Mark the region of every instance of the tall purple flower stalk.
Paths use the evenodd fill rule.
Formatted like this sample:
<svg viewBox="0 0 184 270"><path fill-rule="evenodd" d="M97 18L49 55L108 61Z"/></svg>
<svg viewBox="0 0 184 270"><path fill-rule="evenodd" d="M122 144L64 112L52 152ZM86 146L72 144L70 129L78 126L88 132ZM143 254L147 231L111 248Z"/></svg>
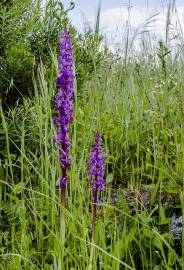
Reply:
<svg viewBox="0 0 184 270"><path fill-rule="evenodd" d="M73 50L72 43L72 39L70 34L66 29L60 33L60 55L58 61L58 66L59 74L56 81L56 85L58 89L58 94L57 92L55 101L56 105L56 109L58 110L58 116L54 116L54 124L58 127L56 135L53 140L58 147L59 151L59 157L60 165L62 170L62 174L59 180L59 187L65 191L68 179L67 171L70 166L71 162L71 158L69 154L69 148L71 147L71 143L68 135L69 129L69 125L73 118L73 112L74 108L73 106L72 99L74 92L74 83L75 77L73 69L73 58L72 54Z"/></svg>
<svg viewBox="0 0 184 270"><path fill-rule="evenodd" d="M104 160L105 156L101 143L100 144L101 137L99 133L97 133L95 137L95 142L92 146L92 149L90 153L90 158L88 162L90 169L88 172L89 178L91 182L92 189L93 195L93 200L94 204L93 209L93 230L92 228L93 238L94 238L95 231L96 217L96 205L101 199L101 192L105 190L105 182L104 177L105 169Z"/></svg>

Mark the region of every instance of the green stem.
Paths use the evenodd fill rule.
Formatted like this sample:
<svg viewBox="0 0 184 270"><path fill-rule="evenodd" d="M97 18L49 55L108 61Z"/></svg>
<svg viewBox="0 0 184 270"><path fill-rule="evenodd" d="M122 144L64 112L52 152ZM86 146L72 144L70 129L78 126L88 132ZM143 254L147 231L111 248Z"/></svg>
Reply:
<svg viewBox="0 0 184 270"><path fill-rule="evenodd" d="M97 190L93 192L93 202L94 200L93 207L93 218L92 223L93 221L92 226L92 235L91 248L90 255L89 270L92 270L93 268L93 264L94 248L95 238L96 224L97 208Z"/></svg>

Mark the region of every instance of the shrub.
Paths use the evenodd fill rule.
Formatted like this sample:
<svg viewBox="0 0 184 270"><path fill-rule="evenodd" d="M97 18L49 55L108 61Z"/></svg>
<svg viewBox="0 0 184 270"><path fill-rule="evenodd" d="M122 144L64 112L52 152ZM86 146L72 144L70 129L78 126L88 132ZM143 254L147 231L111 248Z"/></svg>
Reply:
<svg viewBox="0 0 184 270"><path fill-rule="evenodd" d="M36 76L38 67L41 61L44 63L48 73L50 72L51 50L54 55L58 50L58 41L59 33L64 27L68 23L67 12L73 8L73 3L66 11L59 0L49 1L44 8L43 2L39 3L33 0L16 0L14 1L7 1L3 3L0 3L0 49L1 53L0 60L0 97L5 108L12 107L15 103L17 101L28 95L32 95L34 91L33 82L33 75ZM102 61L103 55L99 50L103 37L95 36L91 30L83 35L77 35L75 28L70 25L70 31L73 35L75 55L75 61L77 68L77 75L78 87L80 87L85 80L90 78Z"/></svg>

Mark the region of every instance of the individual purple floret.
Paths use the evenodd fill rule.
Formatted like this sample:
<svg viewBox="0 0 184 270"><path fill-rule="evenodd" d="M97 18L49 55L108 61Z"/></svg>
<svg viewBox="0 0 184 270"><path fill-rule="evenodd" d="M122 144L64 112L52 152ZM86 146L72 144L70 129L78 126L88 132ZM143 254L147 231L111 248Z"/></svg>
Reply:
<svg viewBox="0 0 184 270"><path fill-rule="evenodd" d="M55 104L56 102L56 108L58 111L58 116L54 116L53 122L58 128L56 135L53 139L53 142L58 146L59 152L59 158L60 164L62 171L62 176L60 177L59 186L61 189L65 189L68 179L67 174L67 170L70 166L71 162L71 158L69 155L69 148L71 147L71 143L68 135L69 129L69 124L73 119L73 111L74 109L72 100L74 92L74 83L75 77L73 69L73 58L72 54L73 50L72 43L72 39L70 34L66 29L60 33L60 55L58 60L58 64L59 76L57 77L56 84L58 88L58 92L56 95Z"/></svg>
<svg viewBox="0 0 184 270"><path fill-rule="evenodd" d="M92 146L92 149L90 153L90 158L88 162L90 169L88 172L89 178L91 182L94 199L95 204L99 199L100 195L98 198L98 191L100 191L100 193L105 190L105 185L104 174L105 170L104 161L105 155L103 151L102 145L100 143L101 138L99 133L97 133L95 138L95 142Z"/></svg>

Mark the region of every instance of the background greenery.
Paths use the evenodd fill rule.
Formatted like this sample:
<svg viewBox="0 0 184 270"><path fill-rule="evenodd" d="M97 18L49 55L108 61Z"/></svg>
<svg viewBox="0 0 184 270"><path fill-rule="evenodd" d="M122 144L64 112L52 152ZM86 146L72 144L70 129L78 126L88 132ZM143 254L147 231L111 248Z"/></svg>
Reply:
<svg viewBox="0 0 184 270"><path fill-rule="evenodd" d="M0 1L0 49L1 53L0 60L0 93L3 104L6 108L13 106L17 100L19 104L24 97L32 95L34 91L33 81L33 77L37 77L37 70L40 63L42 61L47 69L48 74L50 71L49 69L51 60L50 57L51 53L58 53L58 41L59 33L65 25L69 25L67 14L70 10L74 8L74 4L71 3L65 10L60 0L48 0L44 6L43 1L33 0L21 0L11 1ZM77 35L75 28L70 26L70 30L73 36L74 41L73 41L76 53L75 56L77 81L79 88L84 81L92 76L93 72L100 63L103 58L103 52L99 53L98 49L103 37L93 34L91 29L88 29L86 33L82 35Z"/></svg>
<svg viewBox="0 0 184 270"><path fill-rule="evenodd" d="M150 43L135 55L127 46L125 57L109 53L108 49L101 50L103 39L97 32L90 29L86 33L78 35L74 27L71 27L74 43L74 52L77 80L74 101L75 106L74 119L70 134L73 145L71 152L73 159L70 175L70 182L67 196L66 221L66 240L62 242L60 236L60 200L56 185L60 172L57 149L53 146L52 141L55 131L52 120L54 113L55 80L57 72L58 34L67 20L67 11L55 1L50 1L45 11L42 11L42 6L35 1L7 1L0 5L1 44L2 48L0 76L1 80L1 98L3 105L0 112L0 237L0 269L6 270L29 269L157 269L183 269L183 236L182 229L179 238L173 235L171 223L175 219L182 216L183 210L184 132L183 59L182 43L174 52L167 42L161 41L154 46ZM95 243L91 243L91 211L92 203L86 163L96 130L102 134L104 149L106 153L106 176L107 188L102 202L98 207L98 217ZM91 244L94 248L93 265L90 266ZM15 103L22 96L21 102Z"/></svg>

